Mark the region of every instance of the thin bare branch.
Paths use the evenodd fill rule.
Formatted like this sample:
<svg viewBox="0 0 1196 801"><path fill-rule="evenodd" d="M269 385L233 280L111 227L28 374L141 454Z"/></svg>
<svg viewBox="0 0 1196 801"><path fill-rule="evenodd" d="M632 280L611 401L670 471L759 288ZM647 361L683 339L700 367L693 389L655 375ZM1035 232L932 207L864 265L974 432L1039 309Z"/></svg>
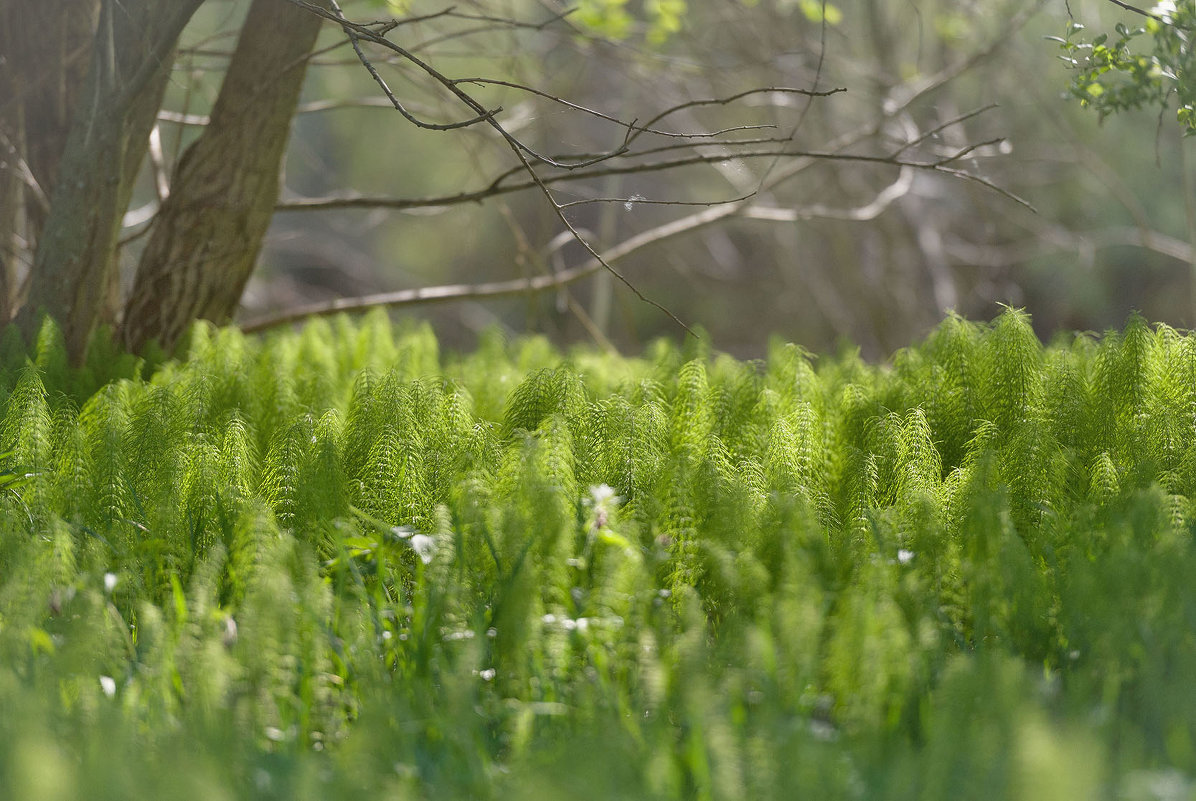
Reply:
<svg viewBox="0 0 1196 801"><path fill-rule="evenodd" d="M452 41L504 29L525 29L533 31L540 31L562 20L575 10L567 8L565 11L553 14L541 22L535 23L500 17L459 13L448 15L456 19L487 22L487 24L461 30L447 32L411 46L412 52L419 52L448 41Z"/></svg>
<svg viewBox="0 0 1196 801"><path fill-rule="evenodd" d="M937 72L918 81L902 85L886 99L884 110L886 117L890 117L907 108L920 98L936 91L989 58L999 49L1012 39L1012 34L1024 27L1038 10L1050 0L1035 0L1037 1L1021 9L1012 17L999 36L995 36L987 46L973 52Z"/></svg>
<svg viewBox="0 0 1196 801"><path fill-rule="evenodd" d="M1006 141L1003 137L999 137L993 139L971 144L957 150L951 154L931 163L937 167L945 166L960 160L982 148L998 145Z"/></svg>
<svg viewBox="0 0 1196 801"><path fill-rule="evenodd" d="M454 79L454 83L467 83L479 85L491 85L508 87L544 98L563 106L627 128L638 133L648 133L665 137L692 139L719 137L731 132L775 128L772 124L736 126L715 131L694 133L674 132L637 125L633 122L627 122L599 111L578 104L553 94L518 82L480 77ZM708 102L723 102L716 100Z"/></svg>
<svg viewBox="0 0 1196 801"><path fill-rule="evenodd" d="M585 278L642 249L738 215L759 219L770 219L770 213L777 211L768 207L748 205L751 195L742 200L708 208L680 219L671 221L628 238L599 256L595 254L580 265L548 275L474 284L456 284L403 290L305 305L278 314L264 315L243 324L242 329L247 333L257 332L296 322L312 316L327 316L344 312L360 311L380 306L395 307L437 302L496 297L552 290ZM909 177L899 177L898 181L881 192L870 206L891 204L898 193L907 192ZM866 211L860 211L858 219L869 219Z"/></svg>
<svg viewBox="0 0 1196 801"><path fill-rule="evenodd" d="M946 121L935 127L924 132L920 135L906 143L893 154L899 156L906 151L920 144L930 138L942 132L948 128L953 127L998 107L995 102L963 114Z"/></svg>
<svg viewBox="0 0 1196 801"><path fill-rule="evenodd" d="M945 166L967 154L962 152L933 163L898 159L888 155L878 155L774 149L726 154L705 155L697 154L649 163L599 167L581 172L538 177L538 181L531 180L501 185L496 181L482 189L437 197L407 199L386 197L350 196L293 199L279 203L275 208L281 211L309 211L327 209L370 208L410 209L447 206L480 201L495 196L533 189L543 184L548 186L612 175L633 174L676 169L693 165L723 162L735 159L784 158L869 163L936 171L977 180L1022 205L1032 208L1028 202L980 178ZM505 172L506 177L525 170Z"/></svg>
<svg viewBox="0 0 1196 801"><path fill-rule="evenodd" d="M1051 226L1050 230L1044 231L1034 238L1023 242L1001 245L980 245L956 240L947 244L947 249L954 259L979 267L997 268L1019 263L1047 252L1060 250L1073 252L1127 246L1139 247L1188 264L1196 257L1196 251L1190 243L1153 230L1135 227L1120 227L1084 232L1074 232L1059 226Z"/></svg>
<svg viewBox="0 0 1196 801"><path fill-rule="evenodd" d="M478 115L476 122L484 122L494 129L511 147L537 160L561 169L573 169L586 166L594 161L570 164L560 162L538 153L505 129L493 116L500 110L490 111L433 66L406 49L386 39L384 35L346 19L335 0L329 0L334 11L329 11L306 0L286 0L289 2L337 24L345 31L346 35L371 42L394 52L409 61L443 86ZM364 65L376 76L376 72L369 64L356 41L354 45ZM618 156L623 151L614 151L609 157ZM385 86L378 75L374 80Z"/></svg>
<svg viewBox="0 0 1196 801"><path fill-rule="evenodd" d="M473 118L454 123L431 123L421 120L410 113L394 94L386 82L361 49L359 36L354 26L349 25L336 1L330 0L336 16L342 23L342 27L362 64L390 101L395 109L408 121L420 128L443 131L468 127L492 119L502 108L490 110L478 109L478 114ZM311 6L307 3L300 3L307 8Z"/></svg>
<svg viewBox="0 0 1196 801"><path fill-rule="evenodd" d="M155 181L155 188L158 201L166 200L170 192L169 176L166 168L164 155L161 142L160 128L156 123L150 131L148 150L148 154Z"/></svg>
<svg viewBox="0 0 1196 801"><path fill-rule="evenodd" d="M498 195L535 188L542 192L571 237L585 248L591 257L580 265L548 275L470 285L452 285L378 294L304 306L283 314L251 320L243 326L245 331L258 331L307 317L374 307L506 295L557 288L605 269L640 297L689 330L673 313L643 295L611 264L637 250L735 215L758 219L789 219L819 211L846 219L871 219L907 191L915 170L927 170L975 181L1030 209L1029 203L982 177L948 166L994 140L958 150L936 161L902 160L901 154L936 131L969 118L973 113L946 124L890 154L874 155L842 152L880 130L885 120L903 112L910 104L983 60L1001 43L997 42L887 101L881 120L840 137L826 151L797 151L784 148L766 148L714 155L700 153L645 163L619 164L579 170L617 157L638 158L644 153L629 152L629 144L662 119L681 110L704 105L723 105L744 97L771 92L789 92L814 97L832 95L844 89L817 91L771 87L750 90L721 99L688 101L662 111L644 125L628 124L628 136L620 148L579 163L539 155L511 134L492 115L480 120L496 130L520 160L520 166L499 175L487 188L444 197L403 200L359 197L296 200L278 205L284 210L361 207L417 208L475 201ZM778 186L821 160L885 164L900 168L898 179L865 205L854 209L838 210L815 207L793 210L750 204L755 193L721 203L630 238L600 254L563 213L567 207L587 202L628 202L618 197L559 203L552 195L551 185L564 181L675 168L692 164L721 162L739 158L786 158L790 163L764 176L758 192ZM450 79L378 33L346 21L333 0L335 16L302 0L288 0L339 24L349 37L364 39L395 52L428 74L481 116L485 109L458 85L486 79ZM510 82L494 82L555 100L560 99ZM536 165L570 171L560 175L540 176ZM525 173L529 180L505 183L517 173ZM1014 17L1013 26L1024 24L1029 12ZM597 113L600 117L619 124L616 119ZM660 201L672 205L697 205Z"/></svg>
<svg viewBox="0 0 1196 801"><path fill-rule="evenodd" d="M644 128L650 128L663 119L685 109L706 106L727 105L743 98L755 95L768 94L795 94L812 98L829 96L848 91L842 87L819 91L788 87L757 87L724 97L693 100L684 102L663 110L645 124Z"/></svg>
<svg viewBox="0 0 1196 801"><path fill-rule="evenodd" d="M1161 16L1152 12L1130 4L1121 0L1108 0L1113 4L1124 9L1149 18L1159 22L1167 23L1169 21Z"/></svg>
<svg viewBox="0 0 1196 801"><path fill-rule="evenodd" d="M247 333L259 332L316 316L327 316L343 312L360 311L380 306L402 306L447 301L507 296L556 289L601 271L607 265L643 248L705 226L734 215L738 209L734 204L712 208L666 224L625 240L605 253L601 259L592 257L578 266L552 274L476 284L459 284L410 289L351 298L341 298L326 302L307 304L276 315L266 315L246 322L240 327Z"/></svg>
<svg viewBox="0 0 1196 801"><path fill-rule="evenodd" d="M883 189L867 204L850 208L834 208L819 204L789 208L781 208L754 204L745 208L741 215L746 218L774 222L795 222L812 219L831 219L853 221L866 221L874 219L890 207L894 202L907 194L912 187L915 170L909 167L902 167L899 173L897 180Z"/></svg>
<svg viewBox="0 0 1196 801"><path fill-rule="evenodd" d="M721 200L707 201L652 200L636 195L624 198L612 197L605 197L585 199L567 202L559 204L559 208L563 209L575 206L600 203L622 203L629 212L634 205L696 206L702 206L707 207L740 202L752 197L757 194L753 192L739 197Z"/></svg>
<svg viewBox="0 0 1196 801"><path fill-rule="evenodd" d="M21 181L32 193L42 213L49 214L50 201L44 189L38 181L25 158L21 155L21 151L16 147L6 134L0 131L0 143L4 149L6 158L11 159L16 166L16 171Z"/></svg>
<svg viewBox="0 0 1196 801"><path fill-rule="evenodd" d="M1032 212L1037 213L1037 208L1025 199L1001 187L987 178L962 170L938 165L935 170L961 179L977 183L994 192L1024 207Z"/></svg>

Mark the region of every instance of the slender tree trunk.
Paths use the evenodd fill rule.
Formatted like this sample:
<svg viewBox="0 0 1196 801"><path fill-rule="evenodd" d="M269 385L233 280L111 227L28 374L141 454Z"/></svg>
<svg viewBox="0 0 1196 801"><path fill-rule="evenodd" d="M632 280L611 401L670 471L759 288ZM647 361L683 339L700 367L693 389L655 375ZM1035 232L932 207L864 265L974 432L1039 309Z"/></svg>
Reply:
<svg viewBox="0 0 1196 801"><path fill-rule="evenodd" d="M35 335L42 313L50 313L60 324L71 360L79 363L103 308L114 268L114 256L121 218L129 198L131 178L145 148L153 118L143 110L159 103L178 36L202 0L101 0L101 9L87 76L76 106L58 170L71 180L58 181L50 198L50 210L37 246L28 301L17 319L29 340Z"/></svg>
<svg viewBox="0 0 1196 801"><path fill-rule="evenodd" d="M207 128L185 153L174 175L171 193L157 215L124 314L123 341L135 351L152 339L169 349L196 318L222 323L232 318L257 258L277 200L280 170L309 55L321 25L321 19L282 0L253 0Z"/></svg>
<svg viewBox="0 0 1196 801"><path fill-rule="evenodd" d="M49 210L48 198L54 189L77 98L88 68L99 8L99 0L8 0L0 10L0 323L8 321L17 301L18 264L30 260Z"/></svg>
<svg viewBox="0 0 1196 801"><path fill-rule="evenodd" d="M19 275L18 266L22 257L27 251L24 194L25 185L17 162L24 150L23 123L22 109L14 103L14 107L6 112L4 122L14 122L13 127L7 130L0 130L0 157L0 324L7 323L11 319L17 294ZM0 81L0 96L10 95L11 85L6 81Z"/></svg>

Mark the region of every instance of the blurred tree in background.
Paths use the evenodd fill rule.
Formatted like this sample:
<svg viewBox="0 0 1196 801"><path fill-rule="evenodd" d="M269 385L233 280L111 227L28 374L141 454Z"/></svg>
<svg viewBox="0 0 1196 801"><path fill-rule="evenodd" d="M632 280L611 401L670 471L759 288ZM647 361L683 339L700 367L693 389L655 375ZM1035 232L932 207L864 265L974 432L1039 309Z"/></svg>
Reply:
<svg viewBox="0 0 1196 801"><path fill-rule="evenodd" d="M738 354L757 355L774 332L819 350L849 340L877 358L923 334L951 308L972 317L992 317L999 303L1026 306L1041 331L1118 325L1130 308L1183 327L1193 325L1192 239L1184 206L1183 141L1149 115L1118 115L1102 125L1066 99L1069 74L1046 37L1078 22L1094 29L1137 15L1100 0L889 3L858 0L728 0L724 2L585 0L575 7L551 0L491 0L461 4L450 13L417 0L343 2L349 20L398 15L404 26L390 37L453 80L511 134L539 154L573 158L620 151L632 130L666 109L669 130L724 132L723 136L681 142L650 134L619 162L598 162L584 174L537 162L556 199L552 206L512 160L511 143L485 123L437 131L402 123L335 23L321 26L296 100L284 181L262 255L235 315L251 329L308 305L373 294L433 319L447 344L466 346L486 326L544 331L562 340L590 339L629 348L679 329L669 317L618 285L569 231L566 223L622 272L638 290ZM179 262L230 258L196 244L219 237L168 206L189 172L201 185L218 187L184 155L204 138L211 163L232 150L211 134L212 122L237 118L220 99L222 81L237 62L249 2L197 0L170 57L146 164L120 185L132 200L114 232L105 297L129 297L97 317L125 324L125 340L136 346L154 332L131 332L127 320L161 308L150 289L186 274ZM462 100L404 55L364 39L368 59L410 114L426 120L462 120ZM15 235L8 214L2 215L6 312L27 294L34 242ZM0 169L0 199L31 193L28 180ZM54 85L78 85L80 56L75 53L56 68L73 71ZM76 0L77 22L110 3ZM821 98L764 87L844 92ZM237 306L221 300L221 310L193 312L218 319ZM20 55L9 23L3 53ZM485 204L460 201L497 188ZM294 63L274 66L294 78ZM411 304L447 296L453 303Z"/></svg>
<svg viewBox="0 0 1196 801"><path fill-rule="evenodd" d="M763 220L743 214L629 255L618 264L638 287L689 321L706 327L721 347L755 356L773 332L820 350L851 340L876 359L924 334L951 307L970 317L990 318L1002 303L1027 307L1043 337L1062 328L1102 330L1120 324L1131 309L1180 326L1192 326L1191 238L1185 219L1181 137L1150 114L1122 115L1100 123L1067 98L1070 74L1047 38L1074 21L1106 27L1137 16L1104 0L1081 2L789 2L690 3L678 31L656 44L651 19L631 15L634 4L611 4L625 37L614 42L548 34L526 39L518 64L502 40L455 54L462 68L505 57L521 79L628 119L684 98L724 95L748 84L847 88L830 103L809 103L805 98L752 98L753 122L771 122L798 147L842 146L845 152L883 152L885 146L914 141L929 157L977 142L1004 140L974 150L965 166L1034 204L1037 213L974 183L939 174L824 161L811 164L764 199L791 212ZM530 196L509 197L489 207L389 212L382 207L328 212L286 211L276 218L270 254L247 302L260 312L317 297L470 280L574 264L585 255L558 239L552 214ZM487 148L468 133L469 157L449 154L452 144L409 129L388 128L384 142L369 132L372 109L301 116L297 147L288 185L295 196L320 196L350 185L379 195L460 188L490 167ZM633 348L652 336L676 332L668 320L600 275L558 293L421 308L449 338L468 344L471 332L497 322L516 331L532 328L569 340L593 337L577 306L617 345ZM682 173L614 176L585 196L709 198L753 190L772 167L766 162L742 159ZM619 133L513 93L501 98L538 140L607 149ZM684 217L684 209L614 202L577 207L572 216L606 245ZM690 110L688 122L712 127L744 121L738 109L703 107ZM316 70L315 81L332 80L339 95L362 75ZM414 147L447 154L413 163L394 156ZM307 245L313 224L322 232L320 248Z"/></svg>

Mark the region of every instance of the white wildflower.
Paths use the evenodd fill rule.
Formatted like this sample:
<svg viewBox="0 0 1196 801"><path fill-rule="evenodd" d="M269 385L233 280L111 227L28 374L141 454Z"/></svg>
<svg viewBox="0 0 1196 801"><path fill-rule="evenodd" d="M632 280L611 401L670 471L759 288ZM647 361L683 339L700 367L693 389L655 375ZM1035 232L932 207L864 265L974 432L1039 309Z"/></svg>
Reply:
<svg viewBox="0 0 1196 801"><path fill-rule="evenodd" d="M114 696L116 691L116 683L113 677L105 675L101 675L99 678L101 688L105 695L110 698Z"/></svg>
<svg viewBox="0 0 1196 801"><path fill-rule="evenodd" d="M238 636L238 628L235 620L231 615L225 617L223 623L223 629L221 635L222 642L225 647L230 648L237 642Z"/></svg>
<svg viewBox="0 0 1196 801"><path fill-rule="evenodd" d="M420 534L414 534L409 538L409 543L420 559L425 564L431 563L437 549L437 545L434 539L428 535Z"/></svg>
<svg viewBox="0 0 1196 801"><path fill-rule="evenodd" d="M915 555L913 551L905 549L899 549L897 556L899 564L909 564L913 559Z"/></svg>
<svg viewBox="0 0 1196 801"><path fill-rule="evenodd" d="M597 506L605 506L609 504L618 504L621 500L613 488L604 483L600 485L592 486L589 489L593 503Z"/></svg>
<svg viewBox="0 0 1196 801"><path fill-rule="evenodd" d="M1153 8L1151 13L1155 16L1170 20L1175 14L1177 10L1175 0L1163 0Z"/></svg>
<svg viewBox="0 0 1196 801"><path fill-rule="evenodd" d="M111 572L106 572L103 579L105 591L107 594L111 594L117 585L118 581L117 575Z"/></svg>

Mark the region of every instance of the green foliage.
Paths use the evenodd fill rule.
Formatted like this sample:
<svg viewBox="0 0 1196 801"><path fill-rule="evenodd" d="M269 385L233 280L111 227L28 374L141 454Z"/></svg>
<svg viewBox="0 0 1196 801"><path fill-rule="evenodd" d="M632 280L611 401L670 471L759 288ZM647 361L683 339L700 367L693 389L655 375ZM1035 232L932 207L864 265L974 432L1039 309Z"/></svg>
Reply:
<svg viewBox="0 0 1196 801"><path fill-rule="evenodd" d="M1064 37L1052 37L1063 50L1062 58L1074 71L1069 92L1083 105L1097 110L1102 118L1112 113L1145 107L1169 108L1173 95L1177 108L1177 120L1185 128L1185 135L1196 135L1196 46L1196 2L1192 0L1170 0L1159 4L1146 16L1144 25L1132 28L1122 23L1115 25L1116 39L1104 33L1087 42L1084 36L1084 26L1075 22L1069 23Z"/></svg>
<svg viewBox="0 0 1196 801"><path fill-rule="evenodd" d="M146 375L124 363L89 397L74 394L89 380L56 358L58 332L44 328L33 359L5 351L6 396L0 427L0 786L19 799L142 798L189 792L197 798L395 797L782 798L1139 798L1157 780L1190 787L1196 774L1196 637L1196 338L1132 317L1122 331L1040 345L1024 314L1010 309L989 325L949 317L925 342L873 367L851 355L825 361L777 342L763 362L739 363L700 343L656 344L639 360L580 350L564 358L539 338L508 343L491 334L473 355L443 359L428 329L394 331L384 316L334 321L259 340L200 325L183 357Z"/></svg>
<svg viewBox="0 0 1196 801"><path fill-rule="evenodd" d="M772 0L772 4L784 14L796 9L810 22L820 24L824 22L829 25L837 25L841 23L843 18L843 13L838 5L822 0ZM753 7L759 4L761 0L739 0L744 6Z"/></svg>
<svg viewBox="0 0 1196 801"><path fill-rule="evenodd" d="M625 39L638 27L642 27L647 41L658 44L681 29L687 9L687 0L646 0L642 4L643 23L639 24L635 13L628 9L628 0L582 0L576 7L575 17L578 22L601 35L614 39Z"/></svg>

